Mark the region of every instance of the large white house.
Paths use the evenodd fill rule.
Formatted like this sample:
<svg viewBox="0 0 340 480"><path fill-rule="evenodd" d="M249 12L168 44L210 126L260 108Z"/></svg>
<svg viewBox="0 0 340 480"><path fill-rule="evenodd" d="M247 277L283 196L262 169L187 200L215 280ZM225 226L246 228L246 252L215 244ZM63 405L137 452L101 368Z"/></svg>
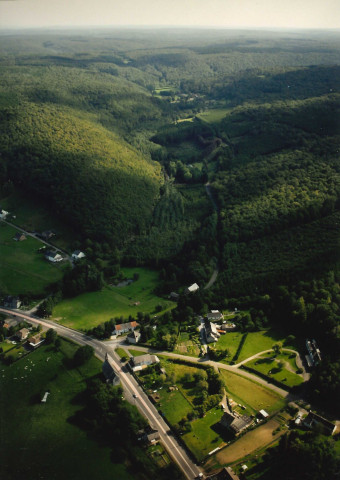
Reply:
<svg viewBox="0 0 340 480"><path fill-rule="evenodd" d="M133 357L131 358L129 364L132 370L134 371L138 371L143 369L150 365L155 364L160 362L159 358L155 355L146 354L141 356Z"/></svg>
<svg viewBox="0 0 340 480"><path fill-rule="evenodd" d="M193 284L186 289L185 293L188 293L186 294L197 292L195 291L199 290L199 285L196 283Z"/></svg>
<svg viewBox="0 0 340 480"><path fill-rule="evenodd" d="M0 219L4 219L2 220L6 219L6 218L9 213L10 212L3 210L0 206Z"/></svg>
<svg viewBox="0 0 340 480"><path fill-rule="evenodd" d="M120 335L124 333L126 333L130 331L134 331L139 325L136 321L131 321L133 322L122 323L124 324L118 324L116 325L114 331L113 329L112 335Z"/></svg>
<svg viewBox="0 0 340 480"><path fill-rule="evenodd" d="M72 257L73 259L78 260L84 258L85 258L86 254L79 250L77 250L72 253Z"/></svg>
<svg viewBox="0 0 340 480"><path fill-rule="evenodd" d="M57 252L53 252L48 250L48 251L45 252L45 258L49 261L54 263L59 262L63 260L63 257L59 254Z"/></svg>

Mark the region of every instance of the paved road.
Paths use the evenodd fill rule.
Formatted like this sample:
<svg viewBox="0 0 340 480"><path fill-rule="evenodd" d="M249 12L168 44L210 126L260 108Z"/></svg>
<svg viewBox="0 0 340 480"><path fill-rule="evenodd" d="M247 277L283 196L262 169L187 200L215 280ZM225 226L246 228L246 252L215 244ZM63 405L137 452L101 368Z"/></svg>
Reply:
<svg viewBox="0 0 340 480"><path fill-rule="evenodd" d="M89 345L93 347L96 355L100 360L104 361L106 352L113 358L114 366L120 377L121 381L127 400L135 404L138 409L147 419L153 428L157 429L160 434L161 441L173 459L179 466L188 479L193 479L198 476L200 470L176 439L170 432L169 427L145 394L129 371L121 364L120 360L114 351L115 345L100 341L87 336L79 332L55 323L51 321L26 314L16 310L0 308L0 312L15 315L30 322L39 324L47 328L54 328L60 336L68 338L81 345ZM132 397L137 393L137 398Z"/></svg>

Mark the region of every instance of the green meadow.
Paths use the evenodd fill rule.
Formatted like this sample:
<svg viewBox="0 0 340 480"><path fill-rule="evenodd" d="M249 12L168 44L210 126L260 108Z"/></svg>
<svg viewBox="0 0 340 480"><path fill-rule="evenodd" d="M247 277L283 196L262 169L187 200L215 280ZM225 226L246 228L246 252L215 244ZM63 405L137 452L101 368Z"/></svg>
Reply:
<svg viewBox="0 0 340 480"><path fill-rule="evenodd" d="M31 294L40 295L44 294L46 287L52 283L59 281L62 277L66 267L65 262L57 265L49 263L38 249L44 245L41 242L31 237L19 242L14 240L15 235L19 230L0 222L0 261L1 265L0 276L0 291L4 293L13 294Z"/></svg>
<svg viewBox="0 0 340 480"><path fill-rule="evenodd" d="M124 465L112 463L110 459L110 449L91 440L86 432L73 425L69 420L82 406L76 399L86 386L86 379L98 374L101 370L101 363L93 357L84 367L76 369L66 369L62 361L66 357L72 357L77 346L62 340L60 351L56 352L51 346L43 346L10 366L0 365L0 389L7 394L0 396L1 420L1 447L0 478L8 480L16 480L21 477L27 480L43 478L72 480L76 478L90 478L132 480L134 477L128 473ZM40 401L46 391L50 392L45 404Z"/></svg>
<svg viewBox="0 0 340 480"><path fill-rule="evenodd" d="M162 311L173 308L175 303L161 298L155 295L153 291L157 284L158 280L158 272L143 268L125 268L123 271L127 278L132 278L135 273L139 275L139 278L131 284L123 287L111 286L104 287L101 291L86 293L71 299L64 300L56 306L53 312L53 320L57 321L69 327L76 329L85 330L91 328L112 318L121 316L126 319L130 316L136 316L138 312L154 314L158 305L162 305Z"/></svg>

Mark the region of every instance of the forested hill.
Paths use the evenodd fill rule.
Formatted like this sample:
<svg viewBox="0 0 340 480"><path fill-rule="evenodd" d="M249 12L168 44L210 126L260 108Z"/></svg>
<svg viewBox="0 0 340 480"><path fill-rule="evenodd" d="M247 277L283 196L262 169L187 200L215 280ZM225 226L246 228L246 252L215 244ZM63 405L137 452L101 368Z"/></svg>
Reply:
<svg viewBox="0 0 340 480"><path fill-rule="evenodd" d="M33 192L49 201L55 207L56 213L82 231L85 236L101 239L120 245L130 236L146 228L151 216L154 203L159 191L161 177L159 164L150 161L120 138L97 123L94 116L66 107L60 107L48 103L40 104L20 100L18 105L3 108L0 113L1 117L1 150L7 166L7 175L21 188Z"/></svg>

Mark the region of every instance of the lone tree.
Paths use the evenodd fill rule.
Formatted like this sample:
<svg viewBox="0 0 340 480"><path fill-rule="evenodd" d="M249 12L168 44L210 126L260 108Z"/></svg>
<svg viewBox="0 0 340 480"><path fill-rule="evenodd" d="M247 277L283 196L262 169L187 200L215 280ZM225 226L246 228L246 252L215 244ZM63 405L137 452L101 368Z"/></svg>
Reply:
<svg viewBox="0 0 340 480"><path fill-rule="evenodd" d="M272 346L273 352L274 350L275 355L279 355L282 351L282 342L279 342L275 344Z"/></svg>
<svg viewBox="0 0 340 480"><path fill-rule="evenodd" d="M46 332L46 336L45 340L46 344L54 344L58 336L56 331L52 328L51 328Z"/></svg>

